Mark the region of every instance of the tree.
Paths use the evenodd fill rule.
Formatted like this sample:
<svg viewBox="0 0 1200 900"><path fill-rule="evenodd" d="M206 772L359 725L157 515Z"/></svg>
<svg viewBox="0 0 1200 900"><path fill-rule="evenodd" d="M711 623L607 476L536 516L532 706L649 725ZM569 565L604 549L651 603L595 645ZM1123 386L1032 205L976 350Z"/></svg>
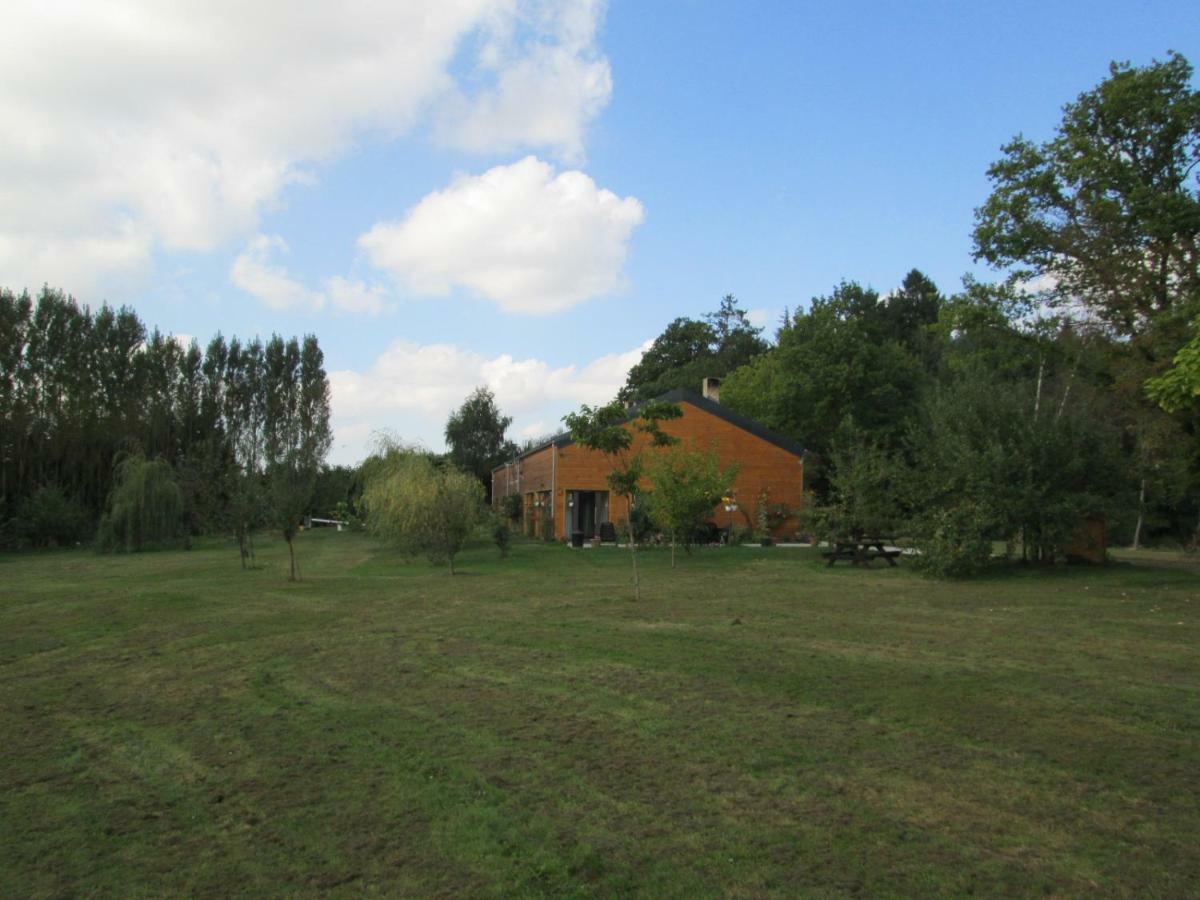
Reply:
<svg viewBox="0 0 1200 900"><path fill-rule="evenodd" d="M139 455L131 455L118 463L115 484L108 503L109 509L101 521L98 534L98 545L103 551L120 550L134 552L171 543L184 536L182 495L171 466L163 459L148 460Z"/></svg>
<svg viewBox="0 0 1200 900"><path fill-rule="evenodd" d="M827 541L856 540L865 536L882 537L894 534L902 517L898 483L902 478L903 463L899 458L882 447L867 433L857 427L852 418L847 418L840 426L831 443L828 499L825 506L810 506L803 515L816 535Z"/></svg>
<svg viewBox="0 0 1200 900"><path fill-rule="evenodd" d="M649 400L671 390L681 388L696 390L705 377L722 377L767 350L768 345L761 337L761 329L753 326L732 295L726 295L721 301L718 311L705 315L703 321L682 317L672 321L632 368L619 395L621 401L627 403Z"/></svg>
<svg viewBox="0 0 1200 900"><path fill-rule="evenodd" d="M624 498L629 512L628 530L632 564L635 599L640 599L640 587L637 563L637 542L632 520L634 507L645 468L644 451L647 445L658 448L672 445L678 440L662 430L662 422L681 417L682 412L677 405L658 401L649 401L628 411L620 402L615 401L605 406L591 407L585 404L577 413L568 414L563 420L578 444L604 454L609 461L610 471L607 480L613 493Z"/></svg>
<svg viewBox="0 0 1200 900"><path fill-rule="evenodd" d="M1200 94L1191 88L1192 67L1184 57L1171 52L1167 60L1139 68L1113 62L1107 79L1066 106L1054 138L1040 145L1019 136L1002 148L1003 157L987 170L993 193L976 212L975 256L995 266L1014 267L1016 278L1040 277L1056 303L1082 303L1119 335L1135 338L1149 358L1170 357L1179 346L1177 331L1194 315L1200 295L1200 199L1197 166L1200 161Z"/></svg>
<svg viewBox="0 0 1200 900"><path fill-rule="evenodd" d="M730 374L722 384L722 403L798 440L816 454L826 456L831 438L846 415L891 447L898 443L915 411L919 392L926 376L920 361L895 335L886 302L874 290L844 281L827 297L815 297L807 311L797 311L777 335L777 347Z"/></svg>
<svg viewBox="0 0 1200 900"><path fill-rule="evenodd" d="M907 441L912 466L904 496L915 515L914 530L935 556L949 536L953 537L950 549L980 547L991 538L1021 544L1023 558L1050 562L1087 517L1107 514L1126 487L1117 431L1101 414L1094 396L1076 383L1070 403L1061 402L1070 382L1065 378L1002 381L993 372L978 366L928 395L919 424L914 426Z"/></svg>
<svg viewBox="0 0 1200 900"><path fill-rule="evenodd" d="M311 503L319 471L331 444L329 387L323 367L323 355L314 336L306 335L302 347L294 337L286 343L275 334L265 347L263 379L265 402L263 451L274 519L288 545L290 561L289 580L297 580L299 576L293 541L301 519Z"/></svg>
<svg viewBox="0 0 1200 900"><path fill-rule="evenodd" d="M689 550L699 530L712 514L714 508L731 488L738 472L737 464L723 469L716 453L675 446L656 454L647 467L647 476L652 489L647 498L648 511L654 522L671 536L671 563L674 568L676 544L680 543Z"/></svg>
<svg viewBox="0 0 1200 900"><path fill-rule="evenodd" d="M436 466L427 453L385 439L365 467L367 471L363 497L369 531L378 538L390 542L408 555L425 555L433 565L448 564L450 574L454 575L454 560L483 516L483 489L476 478L449 465Z"/></svg>
<svg viewBox="0 0 1200 900"><path fill-rule="evenodd" d="M516 447L506 439L506 432L513 419L501 414L492 391L485 387L478 387L448 419L445 429L445 438L450 449L449 459L457 468L472 474L479 479L490 501L491 472L494 467L515 454Z"/></svg>

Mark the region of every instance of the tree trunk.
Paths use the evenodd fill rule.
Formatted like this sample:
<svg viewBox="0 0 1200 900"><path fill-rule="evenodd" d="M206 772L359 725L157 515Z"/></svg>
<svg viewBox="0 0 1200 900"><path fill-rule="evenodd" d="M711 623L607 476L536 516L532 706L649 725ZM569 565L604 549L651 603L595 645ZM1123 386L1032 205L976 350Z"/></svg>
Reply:
<svg viewBox="0 0 1200 900"><path fill-rule="evenodd" d="M633 571L633 579L635 596L635 600L640 600L640 591L639 576L637 562L636 544L633 538L631 527L630 543Z"/></svg>
<svg viewBox="0 0 1200 900"><path fill-rule="evenodd" d="M1140 489L1138 501L1138 512L1132 546L1134 550L1140 549L1140 534L1143 526L1146 479L1143 477L1140 484Z"/></svg>
<svg viewBox="0 0 1200 900"><path fill-rule="evenodd" d="M289 581L297 581L297 571L293 544L292 539L288 538L287 541L290 557L290 568Z"/></svg>
<svg viewBox="0 0 1200 900"><path fill-rule="evenodd" d="M676 549L676 543L675 534L673 530L671 538L671 567L675 569Z"/></svg>
<svg viewBox="0 0 1200 900"><path fill-rule="evenodd" d="M448 558L449 573L452 577L455 573L454 570L453 555L452 553Z"/></svg>
<svg viewBox="0 0 1200 900"><path fill-rule="evenodd" d="M1041 398L1045 363L1045 359L1043 356L1039 361L1038 373L1036 386L1035 405L1033 416L1035 423L1039 416Z"/></svg>

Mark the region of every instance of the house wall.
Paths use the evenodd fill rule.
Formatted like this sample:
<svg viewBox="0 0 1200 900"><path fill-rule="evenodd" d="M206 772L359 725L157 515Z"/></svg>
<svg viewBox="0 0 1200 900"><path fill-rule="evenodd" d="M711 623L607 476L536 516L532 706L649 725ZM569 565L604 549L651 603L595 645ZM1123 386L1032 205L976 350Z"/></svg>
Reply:
<svg viewBox="0 0 1200 900"><path fill-rule="evenodd" d="M711 519L720 527L757 526L756 513L760 500L770 505L781 504L796 512L802 503L804 471L802 458L727 421L686 402L680 402L681 418L663 423L663 429L692 449L714 449L724 467L736 462L740 466L733 493L737 508L732 513L719 506ZM526 530L532 520L535 534L541 534L542 523L552 508L555 537L566 539L567 492L573 490L608 491L609 460L605 455L574 443L560 448L549 446L520 460L520 490L525 499ZM628 517L628 506L622 497L610 496L609 519L615 523ZM777 523L772 530L777 537L789 535L798 527L794 516ZM658 452L644 435L636 434L631 452ZM508 483L516 490L516 476L508 475ZM504 496L493 488L493 498Z"/></svg>

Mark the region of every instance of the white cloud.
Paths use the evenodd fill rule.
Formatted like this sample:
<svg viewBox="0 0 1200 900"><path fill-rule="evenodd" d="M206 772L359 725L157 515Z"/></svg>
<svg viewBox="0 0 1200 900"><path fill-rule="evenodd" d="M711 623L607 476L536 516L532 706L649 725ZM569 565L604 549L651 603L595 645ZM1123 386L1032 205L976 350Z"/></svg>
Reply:
<svg viewBox="0 0 1200 900"><path fill-rule="evenodd" d="M283 267L273 264L272 257L275 252L287 252L287 244L280 236L268 235L257 235L234 261L230 274L231 281L239 288L263 301L269 308L277 311L290 310L319 310L325 305L325 296L309 289L289 276Z"/></svg>
<svg viewBox="0 0 1200 900"><path fill-rule="evenodd" d="M577 163L583 159L585 125L607 105L613 87L609 62L595 51L596 30L604 4L595 0L580 0L572 4L544 6L532 20L530 30L523 40L502 31L482 50L478 68L493 79L494 85L473 98L459 97L456 103L448 103L438 130L445 141L474 150L509 148L533 145L557 147L566 160Z"/></svg>
<svg viewBox="0 0 1200 900"><path fill-rule="evenodd" d="M514 313L552 313L619 288L631 232L643 219L643 207L635 197L620 198L577 170L556 174L550 165L531 156L513 164L493 168L478 176L459 176L448 188L427 195L399 222L378 223L358 240L373 265L389 271L415 294L447 295L455 287L464 287Z"/></svg>
<svg viewBox="0 0 1200 900"><path fill-rule="evenodd" d="M380 285L369 285L361 281L336 276L325 280L325 290L333 305L340 310L350 313L377 315L386 309L387 294Z"/></svg>
<svg viewBox="0 0 1200 900"><path fill-rule="evenodd" d="M268 308L279 311L289 310L316 311L330 304L340 311L355 314L377 315L386 309L387 294L381 286L337 276L324 280L323 291L311 289L289 275L285 267L275 262L275 255L288 253L287 243L278 235L259 235L254 237L236 258L230 270L230 279L235 286L262 301Z"/></svg>
<svg viewBox="0 0 1200 900"><path fill-rule="evenodd" d="M630 369L641 357L651 342L626 352L602 356L582 366L555 367L537 358L516 359L506 353L492 358L451 344L421 345L401 340L393 343L366 371L339 370L330 373L335 444L332 458L338 462L353 462L365 455L371 433L387 429L406 439L434 448L442 447L445 421L477 385L490 387L502 412L515 418L512 433L524 437L559 430L561 416L583 403L596 404L613 399Z"/></svg>
<svg viewBox="0 0 1200 900"><path fill-rule="evenodd" d="M433 123L442 138L462 148L491 151L517 146L543 148L564 158L578 158L587 124L609 99L608 65L594 44L602 5L574 0L430 0L386 3L358 0L332 5L262 0L252 3L135 0L83 2L20 0L6 5L0 49L0 272L16 286L51 280L75 291L107 273L145 270L155 249L204 251L251 233L289 185L313 180L313 169L371 135L398 136Z"/></svg>
<svg viewBox="0 0 1200 900"><path fill-rule="evenodd" d="M756 308L747 311L746 316L751 325L757 328L764 328L778 317L778 312L767 308Z"/></svg>

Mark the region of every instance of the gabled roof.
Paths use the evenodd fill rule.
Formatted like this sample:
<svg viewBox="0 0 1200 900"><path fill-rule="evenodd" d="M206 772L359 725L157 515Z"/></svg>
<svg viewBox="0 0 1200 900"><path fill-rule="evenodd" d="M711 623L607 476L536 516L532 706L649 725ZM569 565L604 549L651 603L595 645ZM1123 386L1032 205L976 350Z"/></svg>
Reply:
<svg viewBox="0 0 1200 900"><path fill-rule="evenodd" d="M654 402L686 403L725 421L763 440L799 457L806 455L807 451L798 442L772 431L754 420L733 411L690 390L680 388L670 391L654 398ZM551 446L560 447L572 445L574 441L569 432L562 432L518 455L515 459L523 459ZM634 418L641 403L629 408L629 419ZM504 464L492 470L504 468Z"/></svg>

